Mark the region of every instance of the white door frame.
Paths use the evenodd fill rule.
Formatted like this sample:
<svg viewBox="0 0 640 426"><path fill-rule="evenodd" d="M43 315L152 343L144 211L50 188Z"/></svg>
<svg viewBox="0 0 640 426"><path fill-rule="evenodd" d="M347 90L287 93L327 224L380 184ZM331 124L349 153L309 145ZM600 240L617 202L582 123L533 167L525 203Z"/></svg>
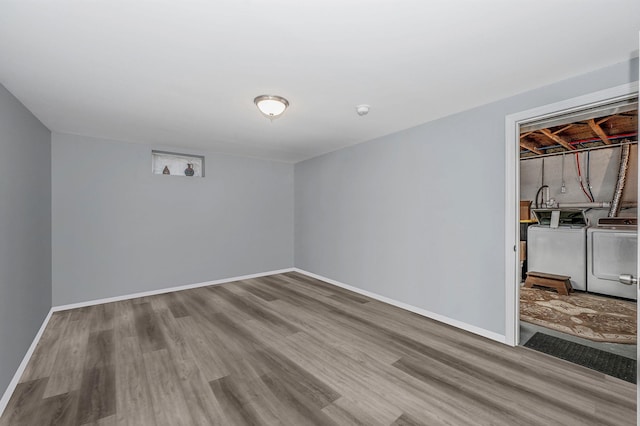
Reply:
<svg viewBox="0 0 640 426"><path fill-rule="evenodd" d="M519 279L517 275L519 267L519 206L520 194L519 133L520 125L557 115L583 109L588 106L595 106L637 96L638 92L638 81L570 99L513 114L507 116L505 122L506 143L505 148L506 173L505 194L505 310L506 314L505 325L505 343L515 347L519 341Z"/></svg>

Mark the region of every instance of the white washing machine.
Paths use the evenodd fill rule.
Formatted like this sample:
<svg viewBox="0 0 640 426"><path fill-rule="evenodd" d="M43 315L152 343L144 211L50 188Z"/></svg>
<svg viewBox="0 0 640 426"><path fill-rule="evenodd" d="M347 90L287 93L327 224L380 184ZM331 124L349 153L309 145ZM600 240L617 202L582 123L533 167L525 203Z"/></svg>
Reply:
<svg viewBox="0 0 640 426"><path fill-rule="evenodd" d="M533 211L538 221L538 225L533 225L528 228L527 243L527 255L528 271L540 272L570 276L571 284L573 289L587 291L586 268L586 237L587 223L584 210L576 209L542 209Z"/></svg>
<svg viewBox="0 0 640 426"><path fill-rule="evenodd" d="M623 274L630 274L635 277L637 273L637 223L635 219L613 218L604 218L599 221L598 226L589 228L587 232L587 290L591 292L637 300L637 284L630 285L619 282L619 276Z"/></svg>

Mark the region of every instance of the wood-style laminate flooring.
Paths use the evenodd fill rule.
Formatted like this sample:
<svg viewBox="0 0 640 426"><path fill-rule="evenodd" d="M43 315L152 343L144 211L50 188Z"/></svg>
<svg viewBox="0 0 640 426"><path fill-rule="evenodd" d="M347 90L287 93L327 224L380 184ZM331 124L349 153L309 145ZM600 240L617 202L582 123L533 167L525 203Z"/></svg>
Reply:
<svg viewBox="0 0 640 426"><path fill-rule="evenodd" d="M3 415L0 426L41 425L431 425L635 425L635 385L523 348L512 348L296 273L288 273L54 313Z"/></svg>

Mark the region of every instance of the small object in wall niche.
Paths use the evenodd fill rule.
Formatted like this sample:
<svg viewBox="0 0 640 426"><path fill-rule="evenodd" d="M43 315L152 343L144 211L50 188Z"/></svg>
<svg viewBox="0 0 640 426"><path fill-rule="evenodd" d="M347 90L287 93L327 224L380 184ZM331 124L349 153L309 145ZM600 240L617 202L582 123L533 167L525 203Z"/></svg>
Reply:
<svg viewBox="0 0 640 426"><path fill-rule="evenodd" d="M192 163L188 163L187 167L184 172L185 174L185 176L194 176L195 171L194 171Z"/></svg>
<svg viewBox="0 0 640 426"><path fill-rule="evenodd" d="M169 175L171 174L169 169L168 166L165 166L162 173L164 175Z"/></svg>

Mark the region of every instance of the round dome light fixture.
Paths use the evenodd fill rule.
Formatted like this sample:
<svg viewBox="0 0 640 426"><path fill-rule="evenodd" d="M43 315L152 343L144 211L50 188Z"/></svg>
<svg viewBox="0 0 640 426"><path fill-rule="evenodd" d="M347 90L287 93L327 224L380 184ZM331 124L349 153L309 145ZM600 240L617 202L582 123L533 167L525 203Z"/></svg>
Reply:
<svg viewBox="0 0 640 426"><path fill-rule="evenodd" d="M255 98L254 102L261 113L271 120L277 118L282 115L289 105L289 102L284 98L280 96L272 95L262 95Z"/></svg>

